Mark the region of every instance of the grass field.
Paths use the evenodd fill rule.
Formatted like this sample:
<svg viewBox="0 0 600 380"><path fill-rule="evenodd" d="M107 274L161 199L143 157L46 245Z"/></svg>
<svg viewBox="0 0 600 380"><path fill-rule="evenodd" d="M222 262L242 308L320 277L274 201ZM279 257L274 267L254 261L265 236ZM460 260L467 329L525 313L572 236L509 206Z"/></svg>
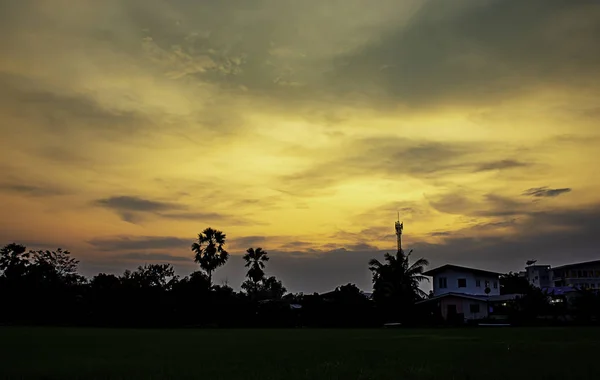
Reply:
<svg viewBox="0 0 600 380"><path fill-rule="evenodd" d="M0 378L87 379L173 379L190 378L213 379L504 379L600 379L600 367L596 361L600 350L600 329L588 328L525 329L509 328L438 330L383 329L379 330L329 330L307 329L285 330L132 330L64 328L26 328L0 327Z"/></svg>

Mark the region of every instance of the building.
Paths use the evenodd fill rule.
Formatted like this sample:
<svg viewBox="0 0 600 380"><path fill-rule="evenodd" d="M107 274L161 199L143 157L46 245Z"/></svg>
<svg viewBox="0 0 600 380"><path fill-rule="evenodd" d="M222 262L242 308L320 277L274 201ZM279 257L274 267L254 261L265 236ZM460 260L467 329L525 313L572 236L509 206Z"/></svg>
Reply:
<svg viewBox="0 0 600 380"><path fill-rule="evenodd" d="M531 265L527 266L525 271L523 274L527 279L530 284L536 287L541 288L553 287L553 276L552 270L550 265Z"/></svg>
<svg viewBox="0 0 600 380"><path fill-rule="evenodd" d="M448 293L457 293L480 296L491 296L500 295L500 290L499 281L500 273L448 264L425 272L422 275L433 277L433 296L439 296Z"/></svg>
<svg viewBox="0 0 600 380"><path fill-rule="evenodd" d="M551 269L552 283L549 287L568 287L588 289L600 289L600 260L591 261L564 265L557 267Z"/></svg>
<svg viewBox="0 0 600 380"><path fill-rule="evenodd" d="M487 318L493 310L493 305L498 302L504 302L505 298L515 298L508 296L501 296L499 281L500 273L448 264L423 273L423 275L433 277L433 297L418 303L433 305L434 309L438 310L444 320L461 322L465 320L474 320Z"/></svg>

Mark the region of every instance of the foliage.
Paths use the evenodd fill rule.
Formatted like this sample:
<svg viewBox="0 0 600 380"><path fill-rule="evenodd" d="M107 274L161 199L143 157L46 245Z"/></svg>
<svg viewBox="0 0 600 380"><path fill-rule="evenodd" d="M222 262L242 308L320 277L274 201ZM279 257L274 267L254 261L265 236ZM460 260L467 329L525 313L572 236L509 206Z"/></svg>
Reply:
<svg viewBox="0 0 600 380"><path fill-rule="evenodd" d="M172 290L173 284L177 282L178 278L175 274L174 268L169 264L148 264L139 267L135 272L126 271L123 277L123 280L129 282L133 286L141 288L159 288L165 290Z"/></svg>
<svg viewBox="0 0 600 380"><path fill-rule="evenodd" d="M576 318L581 322L600 322L600 292L595 289L579 289L576 296L573 300L572 304Z"/></svg>
<svg viewBox="0 0 600 380"><path fill-rule="evenodd" d="M500 277L500 290L501 294L526 294L532 291L533 287L525 277L521 276L517 273L510 272L501 276Z"/></svg>
<svg viewBox="0 0 600 380"><path fill-rule="evenodd" d="M79 261L70 256L70 252L59 248L55 251L43 250L32 252L33 262L36 268L42 276L46 276L49 280L51 279L66 284L75 284L86 280L76 272Z"/></svg>
<svg viewBox="0 0 600 380"><path fill-rule="evenodd" d="M224 248L226 238L226 234L221 231L216 230L209 227L205 229L202 233L198 234L198 240L192 244L191 248L195 255L194 261L207 273L210 282L212 283L212 273L219 267L225 264L229 257L229 253Z"/></svg>
<svg viewBox="0 0 600 380"><path fill-rule="evenodd" d="M247 253L242 257L246 262L245 267L248 267L249 269L246 276L256 284L264 278L264 274L265 263L269 260L268 253L259 247L255 249L253 248L248 248Z"/></svg>
<svg viewBox="0 0 600 380"><path fill-rule="evenodd" d="M30 259L30 255L25 246L16 243L12 243L3 247L0 251L0 271L5 277L12 278L24 275L26 273L27 267L31 264Z"/></svg>
<svg viewBox="0 0 600 380"><path fill-rule="evenodd" d="M409 259L412 250L406 256L403 250L399 250L394 256L388 253L384 255L384 264L375 259L369 260L369 268L373 275L373 288L374 292L373 297L375 301L385 312L389 318L400 318L413 306L416 301L423 299L427 296L419 287L420 282L430 280L422 274L426 266L429 265L428 260L421 258L410 264Z"/></svg>
<svg viewBox="0 0 600 380"><path fill-rule="evenodd" d="M243 290L254 299L262 300L271 299L281 299L286 292L286 289L281 281L277 280L275 276L270 276L272 277L264 278L258 282L255 282L251 280L246 280L241 286L242 290Z"/></svg>

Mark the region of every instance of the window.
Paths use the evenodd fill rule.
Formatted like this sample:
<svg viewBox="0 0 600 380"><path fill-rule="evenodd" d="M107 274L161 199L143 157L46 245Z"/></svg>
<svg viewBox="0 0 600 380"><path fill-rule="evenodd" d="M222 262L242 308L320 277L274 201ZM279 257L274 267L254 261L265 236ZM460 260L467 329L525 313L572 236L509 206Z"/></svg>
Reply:
<svg viewBox="0 0 600 380"><path fill-rule="evenodd" d="M498 287L498 282L496 281L494 281L493 285L494 289L497 289Z"/></svg>
<svg viewBox="0 0 600 380"><path fill-rule="evenodd" d="M487 279L485 282L485 288L489 288L490 287L490 283Z"/></svg>
<svg viewBox="0 0 600 380"><path fill-rule="evenodd" d="M481 287L481 280L477 279L479 280L476 280L476 287Z"/></svg>
<svg viewBox="0 0 600 380"><path fill-rule="evenodd" d="M470 312L474 314L475 313L479 313L480 311L480 305L478 304L470 304Z"/></svg>
<svg viewBox="0 0 600 380"><path fill-rule="evenodd" d="M463 279L458 279L458 288L465 288L467 287L467 283L466 279L462 278Z"/></svg>
<svg viewBox="0 0 600 380"><path fill-rule="evenodd" d="M441 289L443 289L447 288L447 278L445 277L440 277L438 280L438 287Z"/></svg>

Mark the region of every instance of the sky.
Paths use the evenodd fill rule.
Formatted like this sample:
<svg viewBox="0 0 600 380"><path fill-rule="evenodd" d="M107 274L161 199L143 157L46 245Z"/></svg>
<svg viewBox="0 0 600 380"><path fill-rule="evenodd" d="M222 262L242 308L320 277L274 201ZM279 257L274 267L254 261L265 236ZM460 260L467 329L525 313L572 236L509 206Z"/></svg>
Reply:
<svg viewBox="0 0 600 380"><path fill-rule="evenodd" d="M271 255L266 274L277 276L291 292L323 292L349 282L370 290L369 260L395 250L394 224L398 211L404 224L404 247L429 260L432 267L449 263L505 272L522 270L527 260L554 265L600 258L600 179L596 168L600 155L600 2L591 0L119 0L0 0L0 243L19 242L33 249L63 247L79 260L81 274L118 273L145 264L170 262L182 276L196 269L190 246L206 226L225 231L231 259L213 278L238 289L245 273L241 256L248 247L262 247Z"/></svg>

